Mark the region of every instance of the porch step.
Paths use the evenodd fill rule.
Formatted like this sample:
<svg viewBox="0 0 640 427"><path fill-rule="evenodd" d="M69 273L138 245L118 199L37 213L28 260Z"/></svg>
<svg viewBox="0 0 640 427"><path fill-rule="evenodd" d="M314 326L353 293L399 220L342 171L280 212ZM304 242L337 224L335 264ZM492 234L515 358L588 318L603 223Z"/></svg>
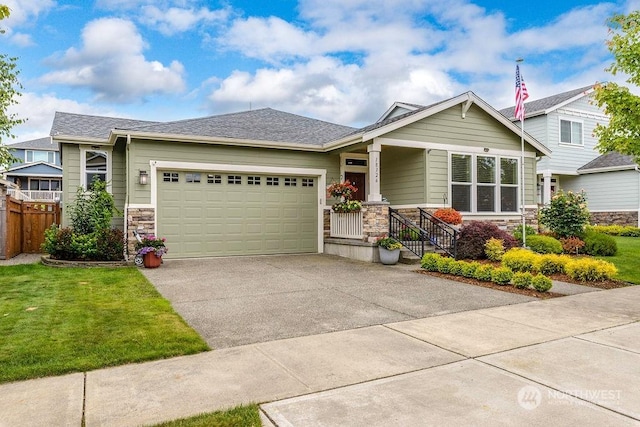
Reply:
<svg viewBox="0 0 640 427"><path fill-rule="evenodd" d="M400 254L399 262L403 263L404 264L420 264L421 260L421 258L416 255L412 252L405 248L402 248Z"/></svg>

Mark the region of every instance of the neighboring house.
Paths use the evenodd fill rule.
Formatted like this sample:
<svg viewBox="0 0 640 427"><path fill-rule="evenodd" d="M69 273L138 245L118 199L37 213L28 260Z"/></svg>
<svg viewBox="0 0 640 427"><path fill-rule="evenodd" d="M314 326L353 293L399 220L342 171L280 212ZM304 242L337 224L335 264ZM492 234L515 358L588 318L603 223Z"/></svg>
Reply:
<svg viewBox="0 0 640 427"><path fill-rule="evenodd" d="M9 145L8 147L14 150L11 154L22 161L13 163L9 168L1 173L7 180L15 184L19 190L9 188L9 194L20 199L46 201L60 200L62 193L62 171L60 154L57 142L52 141L51 136L37 139L30 140Z"/></svg>
<svg viewBox="0 0 640 427"><path fill-rule="evenodd" d="M389 206L413 216L419 207L433 210L450 204L464 212L464 219L490 219L507 228L520 224L521 186L525 186L527 217L535 222L535 159L551 152L526 133L524 184L519 175L521 158L520 128L470 91L439 103L407 110L408 104L396 104L381 120L361 130L266 108L257 110L188 120L158 123L63 113L56 113L52 128L52 138L60 144L64 167L64 200L71 201L79 184L86 187L94 175L107 181L125 220L121 223L132 247L132 230L166 237L171 258L316 252L339 253L335 240L329 239L330 205L326 192L327 183L348 179L356 182L363 205L361 231L356 233L354 246L372 246L375 239L389 230Z"/></svg>
<svg viewBox="0 0 640 427"><path fill-rule="evenodd" d="M577 192L584 190L586 194L589 208L594 223L610 223L639 225L640 195L640 177L637 166L631 157L612 152L601 156L596 148L598 141L593 132L597 124L608 124L609 120L602 109L592 102L593 86L586 86L581 88L525 103L525 130L552 151L552 155L539 160L537 166L538 183L537 190L539 203L547 204L557 189ZM520 126L514 115L514 106L499 111Z"/></svg>

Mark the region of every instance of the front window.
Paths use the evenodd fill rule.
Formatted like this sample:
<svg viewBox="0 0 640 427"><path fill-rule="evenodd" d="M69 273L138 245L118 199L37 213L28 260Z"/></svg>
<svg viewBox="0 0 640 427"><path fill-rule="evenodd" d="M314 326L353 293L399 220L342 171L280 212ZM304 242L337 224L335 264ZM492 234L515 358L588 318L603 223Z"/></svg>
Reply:
<svg viewBox="0 0 640 427"><path fill-rule="evenodd" d="M577 145L583 145L583 127L581 122L572 121L566 120L560 120L560 141L561 143Z"/></svg>
<svg viewBox="0 0 640 427"><path fill-rule="evenodd" d="M49 151L26 150L26 163L40 162L55 163L55 152Z"/></svg>
<svg viewBox="0 0 640 427"><path fill-rule="evenodd" d="M104 182L108 181L108 153L104 151L87 150L83 152L82 162L84 183L83 183L84 187L91 191L91 184L95 178Z"/></svg>
<svg viewBox="0 0 640 427"><path fill-rule="evenodd" d="M451 206L460 212L481 212L485 213L502 212L518 212L518 160L514 158L503 158L492 156L465 154L451 154Z"/></svg>

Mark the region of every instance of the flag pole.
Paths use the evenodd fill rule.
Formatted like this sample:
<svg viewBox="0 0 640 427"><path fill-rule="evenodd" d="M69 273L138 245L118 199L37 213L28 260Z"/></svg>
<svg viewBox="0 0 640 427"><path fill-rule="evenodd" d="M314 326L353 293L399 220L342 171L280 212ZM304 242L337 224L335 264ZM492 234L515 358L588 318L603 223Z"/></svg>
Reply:
<svg viewBox="0 0 640 427"><path fill-rule="evenodd" d="M521 166L520 170L521 180L520 179L521 186L521 205L522 227L522 242L523 247L527 248L526 241L526 222L525 199L525 167L524 163L525 161L524 138L524 117L525 113L524 110L520 119L521 121ZM519 64L525 60L523 58L519 58L515 61ZM522 102L524 103L524 99Z"/></svg>

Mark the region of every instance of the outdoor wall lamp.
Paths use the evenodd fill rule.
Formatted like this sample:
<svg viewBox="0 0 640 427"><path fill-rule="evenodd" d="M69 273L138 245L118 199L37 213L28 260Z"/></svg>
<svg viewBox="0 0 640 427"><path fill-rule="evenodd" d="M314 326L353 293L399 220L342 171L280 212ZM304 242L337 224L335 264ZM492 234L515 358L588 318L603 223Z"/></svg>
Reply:
<svg viewBox="0 0 640 427"><path fill-rule="evenodd" d="M139 172L139 184L143 185L147 185L148 181L148 175L147 171L141 170Z"/></svg>

